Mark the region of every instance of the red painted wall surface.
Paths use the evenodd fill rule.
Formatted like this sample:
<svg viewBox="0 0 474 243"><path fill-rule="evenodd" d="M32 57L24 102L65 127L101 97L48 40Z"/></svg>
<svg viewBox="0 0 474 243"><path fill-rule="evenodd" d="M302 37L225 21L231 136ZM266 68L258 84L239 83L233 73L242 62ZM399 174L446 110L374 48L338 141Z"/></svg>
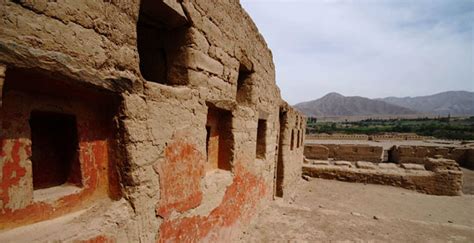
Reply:
<svg viewBox="0 0 474 243"><path fill-rule="evenodd" d="M4 91L3 105L0 109L0 124L1 128L0 139L1 176L0 187L0 228L9 228L53 218L82 208L93 202L95 198L108 197L116 197L118 182L109 180L109 176L112 172L114 164L111 148L111 132L108 118L98 111L90 107L98 107L85 102L88 96L81 96L84 100L58 96L62 94L68 95L67 91L58 94L34 93L22 90L9 89ZM31 175L31 143L29 123L29 116L32 110L60 112L76 115L79 146L79 153L83 182L83 187L78 192L58 198L52 202L40 201L34 201L32 179L27 183L20 184L23 178ZM16 193L15 199L21 203L13 202L12 193ZM13 80L17 82L27 82L24 80ZM115 175L111 179L116 180Z"/></svg>
<svg viewBox="0 0 474 243"><path fill-rule="evenodd" d="M234 176L233 183L227 189L221 204L217 207L207 216L195 216L173 219L169 217L172 211L184 212L200 205L202 197L200 186L204 168L205 161L194 145L178 140L169 145L165 151L165 159L157 164L157 171L160 175L161 193L161 200L157 207L157 214L164 218L164 222L160 225L158 242L194 242L204 239L213 241L218 240L223 240L239 222L247 222L255 212L259 202L267 193L267 187L262 179L249 172L238 162L234 168Z"/></svg>

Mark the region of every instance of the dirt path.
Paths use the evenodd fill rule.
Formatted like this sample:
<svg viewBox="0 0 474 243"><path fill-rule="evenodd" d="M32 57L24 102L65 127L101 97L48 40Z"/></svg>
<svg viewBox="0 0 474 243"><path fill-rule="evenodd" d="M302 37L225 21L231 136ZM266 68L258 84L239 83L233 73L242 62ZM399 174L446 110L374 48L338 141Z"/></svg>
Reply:
<svg viewBox="0 0 474 243"><path fill-rule="evenodd" d="M303 182L295 188L297 196L288 201L279 200L274 202L260 214L241 238L242 242L271 242L280 241L327 242L331 241L368 242L474 242L474 195L468 195L456 197L426 195L403 189L387 186L358 184L318 179L314 179L309 182Z"/></svg>

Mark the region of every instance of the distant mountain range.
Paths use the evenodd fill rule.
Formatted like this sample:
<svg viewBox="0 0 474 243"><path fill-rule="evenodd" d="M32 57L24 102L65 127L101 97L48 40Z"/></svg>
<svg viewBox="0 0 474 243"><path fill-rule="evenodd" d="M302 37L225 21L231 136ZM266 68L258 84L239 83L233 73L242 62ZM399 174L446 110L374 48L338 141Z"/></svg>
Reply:
<svg viewBox="0 0 474 243"><path fill-rule="evenodd" d="M449 91L427 96L409 97L397 98L399 97L392 97L373 99L357 96L346 96L336 93L330 93L316 100L296 104L294 107L300 110L308 116L321 117L354 116L389 115L414 115L418 114L445 115L474 115L474 92L462 91Z"/></svg>
<svg viewBox="0 0 474 243"><path fill-rule="evenodd" d="M390 97L379 99L388 103L412 109L420 112L441 115L474 115L474 92L462 91L449 91L427 96L409 97L398 98L396 97Z"/></svg>

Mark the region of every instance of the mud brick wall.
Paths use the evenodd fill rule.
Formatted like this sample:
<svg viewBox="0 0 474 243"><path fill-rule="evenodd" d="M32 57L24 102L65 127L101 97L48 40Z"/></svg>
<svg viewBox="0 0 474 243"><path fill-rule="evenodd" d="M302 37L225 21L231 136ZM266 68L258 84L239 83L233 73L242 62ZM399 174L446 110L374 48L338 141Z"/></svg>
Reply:
<svg viewBox="0 0 474 243"><path fill-rule="evenodd" d="M329 157L329 151L328 147L324 146L325 145L308 144L304 146L304 156L309 159L323 160L327 160Z"/></svg>
<svg viewBox="0 0 474 243"><path fill-rule="evenodd" d="M334 160L360 161L381 162L383 149L384 148L376 146L360 145L339 145L334 148Z"/></svg>
<svg viewBox="0 0 474 243"><path fill-rule="evenodd" d="M368 140L369 138L369 136L368 135L358 134L310 134L312 135L308 135L308 139L325 140Z"/></svg>
<svg viewBox="0 0 474 243"><path fill-rule="evenodd" d="M459 168L455 161L444 159L430 159L426 161L426 169L422 166L407 166L404 168L392 163L385 163L377 164L368 162L360 163L317 165L304 165L303 170L303 174L311 177L329 179L352 182L378 184L395 186L417 191L428 194L454 196L462 194L463 173Z"/></svg>
<svg viewBox="0 0 474 243"><path fill-rule="evenodd" d="M335 144L313 145L307 144L305 150L305 156L310 159L312 158L317 159L333 158L335 160L356 161L360 161L381 162L382 160L383 147L364 145L339 145ZM323 149L327 147L327 150Z"/></svg>
<svg viewBox="0 0 474 243"><path fill-rule="evenodd" d="M433 158L437 156L440 156L444 158L451 159L456 161L460 164L464 164L466 160L468 160L468 148L453 148L443 147L421 146L410 146L402 145L400 146L394 146L390 149L389 154L390 152L389 160L393 162L402 163L412 163L423 164L426 158Z"/></svg>
<svg viewBox="0 0 474 243"><path fill-rule="evenodd" d="M403 134L389 134L375 135L371 135L369 136L369 140L375 140L373 141L382 140L422 140L427 138L429 137L422 136L416 135L418 134L414 134L408 133L410 134L405 134L401 133Z"/></svg>
<svg viewBox="0 0 474 243"><path fill-rule="evenodd" d="M276 195L282 197L291 196L292 188L301 178L302 170L304 145L304 139L305 129L304 122L306 118L299 113L292 109L287 105L280 109L280 120L281 124L278 162L276 170ZM289 161L286 164L285 161Z"/></svg>
<svg viewBox="0 0 474 243"><path fill-rule="evenodd" d="M253 22L237 1L192 1L186 0L76 1L68 0L60 2L42 0L6 1L0 3L0 87L2 91L0 113L1 169L0 216L0 241L114 241L119 242L218 241L234 239L259 209L275 196L284 195L300 177L305 129L304 117L284 102L276 85L272 54ZM36 111L75 117L78 142L76 164L71 166L73 180L38 191L34 187L33 162L35 154L30 121ZM34 230L28 224L55 218L48 227ZM213 111L226 117L225 122L212 118ZM61 223L62 217L73 214L74 220ZM55 138L52 133L44 132L44 141ZM21 229L21 236L9 229ZM218 158L217 166L212 158Z"/></svg>
<svg viewBox="0 0 474 243"><path fill-rule="evenodd" d="M120 196L116 166L117 159L120 155L115 152L117 147L115 134L116 128L113 118L117 109L117 101L115 97L84 89L73 90L69 87L60 85L52 86L47 85L58 81L50 77L44 77L21 70L8 69L6 73L6 82L3 99L3 104L0 110L0 124L2 128L0 135L1 146L2 188L0 198L2 205L0 216L1 227L11 227L43 220L77 210L91 204L96 200L103 198L117 200ZM51 167L54 159L49 153L60 153L64 151L53 151L49 148L44 154L39 153L45 149L32 143L35 134L38 143L42 142L52 147L56 144L41 139L43 132L53 133L58 129L61 133L68 132L60 129L54 120L57 114L64 114L74 118L74 124L77 135L73 150L78 150L75 159L81 169L69 168L65 172ZM61 188L34 188L38 181L44 183L56 183L52 181L47 181L59 176L66 176L69 184L74 184L74 190L64 196L61 192ZM32 114L38 114L47 121L53 123L53 126L40 126L34 133L33 118ZM51 129L48 131L40 131L43 129ZM68 96L63 95L68 92Z"/></svg>

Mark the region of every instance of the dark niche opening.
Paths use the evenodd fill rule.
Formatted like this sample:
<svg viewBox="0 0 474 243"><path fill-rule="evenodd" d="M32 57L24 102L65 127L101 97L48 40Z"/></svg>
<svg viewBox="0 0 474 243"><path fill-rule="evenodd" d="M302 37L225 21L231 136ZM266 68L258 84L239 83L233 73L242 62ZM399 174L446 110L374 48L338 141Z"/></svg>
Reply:
<svg viewBox="0 0 474 243"><path fill-rule="evenodd" d="M29 122L31 130L32 154L33 186L34 190L58 186L66 183L70 183L78 186L82 186L82 178L78 154L78 140L77 135L76 120L76 116L51 112L36 111L32 111Z"/></svg>
<svg viewBox="0 0 474 243"><path fill-rule="evenodd" d="M258 121L257 134L257 140L256 153L256 157L260 159L264 159L266 154L266 133L267 127L266 120L263 119L259 119Z"/></svg>
<svg viewBox="0 0 474 243"><path fill-rule="evenodd" d="M231 170L231 161L233 157L234 140L232 132L232 113L229 111L210 106L208 110L206 129L207 133L206 138L206 148L208 164L207 168L210 170L216 169Z"/></svg>
<svg viewBox="0 0 474 243"><path fill-rule="evenodd" d="M185 65L186 61L185 41L188 28L186 18L168 5L164 1L142 0L140 4L139 16L136 28L137 34L137 48L140 60L139 65L140 71L143 77L148 81L170 85L182 85L187 84L186 69Z"/></svg>

